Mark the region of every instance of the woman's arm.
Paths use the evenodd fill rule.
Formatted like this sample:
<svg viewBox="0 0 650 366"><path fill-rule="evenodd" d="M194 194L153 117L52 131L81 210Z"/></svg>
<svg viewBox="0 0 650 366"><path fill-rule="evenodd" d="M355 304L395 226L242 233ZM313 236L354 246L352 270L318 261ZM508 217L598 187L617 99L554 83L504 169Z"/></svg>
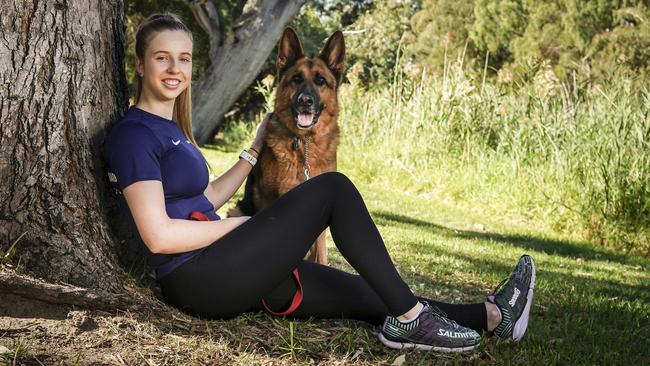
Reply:
<svg viewBox="0 0 650 366"><path fill-rule="evenodd" d="M207 198L213 205L216 211L227 202L237 191L252 169L250 163L240 159L237 163L222 175L208 184L204 193ZM266 135L266 130L268 122L272 117L273 113L268 113L259 125L257 129L256 137L251 149L247 149L249 153L257 158L263 146L263 141Z"/></svg>
<svg viewBox="0 0 650 366"><path fill-rule="evenodd" d="M222 206L234 195L250 172L252 168L251 164L241 158L238 162L222 175L208 184L204 193L207 198L213 205L215 210L217 210ZM247 151L257 158L257 153L251 149Z"/></svg>
<svg viewBox="0 0 650 366"><path fill-rule="evenodd" d="M122 190L141 237L145 244L152 253L169 254L185 252L208 246L213 242L229 232L250 218L246 216L206 222L180 219L170 219L166 212L162 182L155 180L135 182Z"/></svg>

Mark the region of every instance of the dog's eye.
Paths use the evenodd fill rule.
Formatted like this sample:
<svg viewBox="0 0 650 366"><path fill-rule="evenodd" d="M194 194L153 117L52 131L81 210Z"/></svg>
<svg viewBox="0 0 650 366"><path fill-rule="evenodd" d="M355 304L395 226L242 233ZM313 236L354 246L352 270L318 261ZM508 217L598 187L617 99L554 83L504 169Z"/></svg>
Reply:
<svg viewBox="0 0 650 366"><path fill-rule="evenodd" d="M291 80L293 83L301 83L303 80L302 76L298 74L297 74L296 75L295 74Z"/></svg>
<svg viewBox="0 0 650 366"><path fill-rule="evenodd" d="M319 75L318 74L314 80L315 84L319 85L320 86L324 85L326 82L325 78L323 76Z"/></svg>

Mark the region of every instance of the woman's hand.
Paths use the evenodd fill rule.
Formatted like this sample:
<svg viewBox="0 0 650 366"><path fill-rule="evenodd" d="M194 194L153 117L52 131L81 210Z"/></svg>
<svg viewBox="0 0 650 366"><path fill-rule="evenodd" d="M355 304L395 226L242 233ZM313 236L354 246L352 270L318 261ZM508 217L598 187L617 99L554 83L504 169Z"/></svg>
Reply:
<svg viewBox="0 0 650 366"><path fill-rule="evenodd" d="M237 163L226 172L216 179L209 183L204 192L204 194L213 205L216 211L224 204L233 196L251 171L251 165L247 162L241 163L241 158ZM250 150L249 153L257 158L264 145L264 140L266 136L268 123L273 117L273 113L268 113L258 126L256 136L252 148L257 151ZM232 220L231 223L239 225L248 219L241 218L241 222Z"/></svg>
<svg viewBox="0 0 650 366"><path fill-rule="evenodd" d="M264 140L267 134L267 127L268 123L273 117L273 112L268 113L260 123L257 128L256 136L254 141L251 147L257 151L257 152L261 152L263 145Z"/></svg>

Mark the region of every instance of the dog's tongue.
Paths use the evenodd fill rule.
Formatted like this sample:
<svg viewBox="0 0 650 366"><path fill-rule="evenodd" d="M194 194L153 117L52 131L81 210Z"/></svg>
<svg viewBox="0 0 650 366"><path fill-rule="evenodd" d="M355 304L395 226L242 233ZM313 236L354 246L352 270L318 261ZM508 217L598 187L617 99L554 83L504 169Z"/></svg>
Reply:
<svg viewBox="0 0 650 366"><path fill-rule="evenodd" d="M298 114L298 125L304 127L311 125L313 118L313 114Z"/></svg>

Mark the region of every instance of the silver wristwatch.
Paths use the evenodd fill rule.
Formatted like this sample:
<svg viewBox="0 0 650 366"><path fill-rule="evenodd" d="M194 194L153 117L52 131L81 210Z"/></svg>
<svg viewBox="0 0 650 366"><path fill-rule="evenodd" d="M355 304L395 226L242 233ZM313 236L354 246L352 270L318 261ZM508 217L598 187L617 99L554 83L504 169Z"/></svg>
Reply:
<svg viewBox="0 0 650 366"><path fill-rule="evenodd" d="M243 159L250 163L253 167L257 162L257 158L256 158L245 150L244 150L240 153L239 158L242 159Z"/></svg>

